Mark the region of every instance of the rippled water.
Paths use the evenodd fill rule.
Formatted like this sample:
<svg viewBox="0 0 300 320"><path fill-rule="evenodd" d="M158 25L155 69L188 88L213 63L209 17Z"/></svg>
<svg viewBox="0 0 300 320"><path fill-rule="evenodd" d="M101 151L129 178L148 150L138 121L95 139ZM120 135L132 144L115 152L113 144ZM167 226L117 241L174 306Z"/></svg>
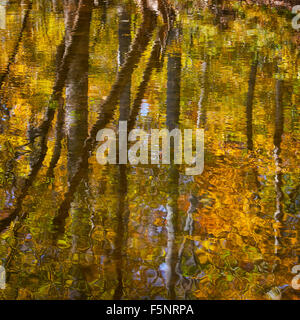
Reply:
<svg viewBox="0 0 300 320"><path fill-rule="evenodd" d="M299 238L300 224L299 143L300 62L299 57L299 33L292 29L290 11L246 4L237 1L216 5L204 2L173 1L177 15L173 24L150 10L143 12L132 1L100 1L91 6L87 0L80 7L70 0L68 6L59 1L0 1L0 171L0 263L6 268L6 288L0 291L0 299L299 299L299 291L292 287L292 268L300 263ZM205 129L205 169L200 176L187 176L183 165L100 165L96 159L96 133L104 127L117 129L120 120L128 120L129 128L141 128L148 132L156 128Z"/></svg>

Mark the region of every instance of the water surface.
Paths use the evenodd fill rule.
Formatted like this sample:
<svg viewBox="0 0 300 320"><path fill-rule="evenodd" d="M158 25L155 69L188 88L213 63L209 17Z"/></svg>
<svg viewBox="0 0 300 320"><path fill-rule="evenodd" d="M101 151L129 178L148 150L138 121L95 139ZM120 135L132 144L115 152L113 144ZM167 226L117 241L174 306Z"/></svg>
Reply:
<svg viewBox="0 0 300 320"><path fill-rule="evenodd" d="M101 1L97 4L78 6L76 1L70 1L68 6L59 1L8 1L1 9L0 49L0 243L0 259L7 272L6 290L0 290L0 299L299 299L299 291L292 288L292 268L300 262L299 240L300 222L299 147L299 118L300 84L299 35L291 26L291 17L288 11L234 2L229 5L202 5L175 3L177 11L176 21L165 23L162 17L149 10L145 14L131 1ZM205 129L205 170L198 176L185 176L185 167L176 165L98 165L96 158L96 133L104 127L117 129L119 121L128 121L129 128L143 128L146 132L156 128Z"/></svg>

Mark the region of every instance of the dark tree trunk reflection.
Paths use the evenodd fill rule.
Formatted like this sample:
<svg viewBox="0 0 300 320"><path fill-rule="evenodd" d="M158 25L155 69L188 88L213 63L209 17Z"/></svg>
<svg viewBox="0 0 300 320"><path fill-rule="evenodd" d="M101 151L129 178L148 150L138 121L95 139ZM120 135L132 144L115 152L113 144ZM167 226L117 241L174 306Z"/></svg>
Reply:
<svg viewBox="0 0 300 320"><path fill-rule="evenodd" d="M85 4L85 11L80 26L73 35L75 38L76 43L66 82L66 117L67 155L68 180L70 181L77 167L83 145L88 135L88 77L89 55L89 39L92 8L92 4ZM86 170L71 207L72 225L71 223L72 242L71 257L77 256L76 262L72 266L70 272L74 279L72 285L69 289L69 295L71 299L85 299L88 291L88 288L84 274L84 270L90 267L86 259L87 252L90 247L89 235L91 230L90 221L91 212L87 208L86 198L87 170ZM65 19L66 31L65 35L66 47L72 38L71 33L77 8L73 1L65 1Z"/></svg>
<svg viewBox="0 0 300 320"><path fill-rule="evenodd" d="M116 236L114 240L114 246L113 259L116 265L117 285L114 292L113 299L120 300L123 295L123 273L125 252L127 245L127 231L129 219L129 210L127 200L126 198L128 189L127 182L127 168L125 164L118 165L118 178L116 179L118 182L118 208L116 214ZM131 20L130 15L125 6L122 6L119 18L119 59L121 66L125 61L125 57L129 50L131 41L130 33L131 29ZM119 117L119 121L127 121L129 116L130 106L131 80L129 80L127 85L124 87L123 91L120 95L119 110L120 115Z"/></svg>
<svg viewBox="0 0 300 320"><path fill-rule="evenodd" d="M167 215L167 246L166 263L167 267L166 278L166 286L170 299L176 299L176 283L178 279L176 268L178 257L178 243L177 239L179 232L178 214L179 180L179 173L178 168L175 164L171 164L168 173L168 186ZM167 96L166 107L167 111L166 112L167 116L166 120L167 128L170 131L178 127L179 123L180 109L180 96L181 64L181 52L176 52L168 55ZM180 28L174 28L171 32L170 41L179 41ZM174 158L174 144L171 144L171 162Z"/></svg>

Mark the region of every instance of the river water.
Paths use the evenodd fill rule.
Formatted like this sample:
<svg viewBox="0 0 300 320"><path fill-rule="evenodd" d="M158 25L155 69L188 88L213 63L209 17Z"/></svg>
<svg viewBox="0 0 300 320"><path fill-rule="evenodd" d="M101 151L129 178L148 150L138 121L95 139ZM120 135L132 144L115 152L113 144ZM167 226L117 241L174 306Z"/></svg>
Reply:
<svg viewBox="0 0 300 320"><path fill-rule="evenodd" d="M166 19L162 11L156 12L150 7L143 10L132 1L16 1L0 1L0 261L6 272L6 288L0 291L0 299L300 299L292 268L300 264L299 238L300 234L299 133L300 72L299 35L292 27L290 11L232 1L223 4L219 1L173 1L176 12L176 19L171 9ZM184 164L134 164L100 165L96 158L96 133L105 127L118 131L119 121L127 121L130 129L199 129L205 130L204 172L193 176L187 175Z"/></svg>

